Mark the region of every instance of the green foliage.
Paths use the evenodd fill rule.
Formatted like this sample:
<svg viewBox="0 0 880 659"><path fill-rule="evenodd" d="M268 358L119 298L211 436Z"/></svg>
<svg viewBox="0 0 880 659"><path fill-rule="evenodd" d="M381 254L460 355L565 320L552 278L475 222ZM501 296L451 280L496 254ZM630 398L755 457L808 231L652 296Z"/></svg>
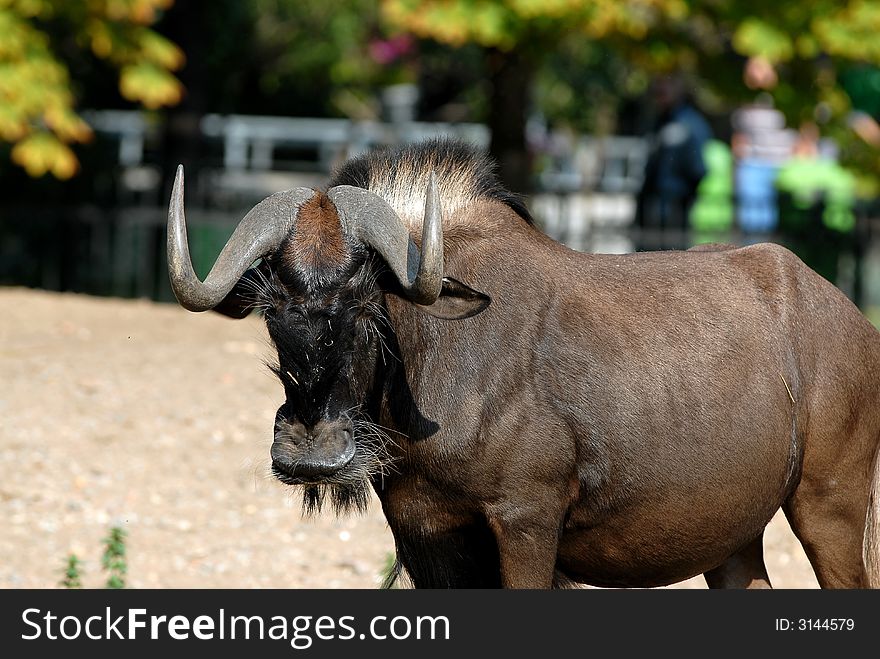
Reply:
<svg viewBox="0 0 880 659"><path fill-rule="evenodd" d="M112 589L121 589L125 587L128 568L127 563L125 542L127 534L121 527L115 526L110 528L107 535L102 541L103 545L102 566L107 573L105 588ZM82 588L82 571L83 561L75 554L70 554L66 559L61 585L69 589Z"/></svg>
<svg viewBox="0 0 880 659"><path fill-rule="evenodd" d="M875 37L880 29L880 3L875 0L850 0L846 2L823 2L825 11L815 12L815 18L811 23L812 30L822 49L832 56L880 64L880 44Z"/></svg>
<svg viewBox="0 0 880 659"><path fill-rule="evenodd" d="M161 11L170 6L173 0L0 0L0 141L12 143L11 159L35 177L50 173L60 179L68 179L76 173L79 164L70 144L91 140L92 130L77 114L73 82L62 52L89 52L96 58L107 62L120 71L119 86L122 96L149 109L178 103L183 89L171 72L183 65L183 54L176 46L150 29Z"/></svg>
<svg viewBox="0 0 880 659"><path fill-rule="evenodd" d="M537 71L533 96L537 109L554 124L567 126L576 131L587 134L609 134L615 130L614 117L620 100L640 94L647 85L647 77L642 70L628 66L626 60L604 43L569 38L562 41L556 49L547 56Z"/></svg>
<svg viewBox="0 0 880 659"><path fill-rule="evenodd" d="M880 66L880 0L815 0L809 3L774 3L763 0L371 0L226 0L210 4L198 60L216 87L201 99L213 111L266 112L268 102L277 114L333 114L365 119L377 117L376 89L392 84L417 81L428 60L419 39L446 45L442 56L454 64L465 46L515 52L536 72L533 99L547 118L581 131L608 132L620 102L643 92L653 73L682 70L695 79L703 108L718 114L753 99L758 90L743 82L743 67L748 58L760 58L773 67L778 80L766 89L793 126L810 119L842 144L846 160L866 172L880 170L879 149L859 141L846 124L855 101L838 75L856 63ZM80 167L71 146L91 139L91 131L77 113L82 61L103 62L117 72L120 96L149 109L178 103L184 90L173 74L185 61L181 50L153 28L173 0L0 0L0 142L10 143L11 158L33 176L48 174L66 180ZM488 97L485 84L469 81L466 100L477 118Z"/></svg>
<svg viewBox="0 0 880 659"><path fill-rule="evenodd" d="M362 119L376 118L378 109L372 100L375 89L390 84L415 81L415 74L407 46L405 42L386 59L378 58L373 50L393 35L384 31L380 20L378 0L252 0L255 32L254 55L260 62L259 85L265 93L270 94L289 88L301 96L314 96L316 90L333 90L326 94L331 104L324 111Z"/></svg>
<svg viewBox="0 0 880 659"><path fill-rule="evenodd" d="M81 579L81 567L82 563L78 557L74 554L70 554L66 560L63 579L60 584L65 588L70 589L75 589L82 588Z"/></svg>
<svg viewBox="0 0 880 659"><path fill-rule="evenodd" d="M112 527L108 535L103 541L105 549L102 559L102 566L109 573L105 588L114 589L124 589L127 570L126 552L125 543L126 533L121 527Z"/></svg>
<svg viewBox="0 0 880 659"><path fill-rule="evenodd" d="M738 52L749 55L762 56L773 62L789 61L795 52L793 40L777 27L754 17L748 17L735 28L732 41L735 48Z"/></svg>
<svg viewBox="0 0 880 659"><path fill-rule="evenodd" d="M622 97L638 93L652 74L681 70L695 79L703 107L719 114L751 100L761 89L743 79L744 66L749 58L760 58L773 68L775 82L763 86L793 127L807 120L817 122L825 135L833 136L842 147L844 161L867 172L877 172L880 165L876 146L867 148L846 125L853 105L837 74L854 63L880 66L880 0L818 0L808 3L774 3L763 0L720 1L716 0L382 0L383 15L391 26L448 44L476 43L486 47L529 52L538 68L535 101L551 121L562 121L580 130L602 130L602 117L612 113ZM603 113L596 106L610 108Z"/></svg>
<svg viewBox="0 0 880 659"><path fill-rule="evenodd" d="M606 133L613 129L613 117L620 99L643 90L647 81L644 65L632 66L633 61L620 42L638 43L646 38L650 28L664 18L684 17L688 5L679 0L382 0L382 14L390 26L455 47L470 43L496 51L516 53L516 59L535 72L532 95L536 108L554 124L563 124L577 131ZM651 57L658 60L662 53Z"/></svg>
<svg viewBox="0 0 880 659"><path fill-rule="evenodd" d="M476 42L484 46L508 50L525 45L545 46L570 33L576 33L592 39L606 38L615 34L622 34L641 39L659 15L682 16L687 8L684 0L383 0L383 14L390 23L424 37L459 46L466 42ZM540 44L533 42L537 38Z"/></svg>

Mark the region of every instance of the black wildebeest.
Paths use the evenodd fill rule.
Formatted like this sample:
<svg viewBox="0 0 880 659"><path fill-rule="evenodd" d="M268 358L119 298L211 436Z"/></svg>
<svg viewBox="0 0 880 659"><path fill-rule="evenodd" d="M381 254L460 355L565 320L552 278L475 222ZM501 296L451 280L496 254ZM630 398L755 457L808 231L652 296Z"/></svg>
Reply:
<svg viewBox="0 0 880 659"><path fill-rule="evenodd" d="M337 170L326 191L298 189L271 195L245 215L203 284L192 271L185 232L182 170L178 171L169 213L169 271L180 304L193 311L213 309L238 318L259 307L278 352L277 372L287 397L277 414L271 451L274 474L285 483L303 486L305 509L318 509L327 498L339 509L364 506L372 485L393 533L399 564L417 587L548 587L572 581L603 586L660 586L703 573L710 587L770 586L762 555L762 531L782 506L823 587L880 586L880 466L880 335L843 295L784 248L772 244L618 256L575 253L537 231L521 201L498 185L486 158L455 142L436 141L357 157Z"/></svg>

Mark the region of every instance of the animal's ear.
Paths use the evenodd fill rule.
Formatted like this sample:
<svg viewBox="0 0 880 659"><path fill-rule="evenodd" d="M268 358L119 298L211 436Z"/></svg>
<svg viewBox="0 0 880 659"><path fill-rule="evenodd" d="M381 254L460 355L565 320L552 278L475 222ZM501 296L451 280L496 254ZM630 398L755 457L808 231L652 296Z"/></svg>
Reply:
<svg viewBox="0 0 880 659"><path fill-rule="evenodd" d="M442 288L438 298L432 305L415 305L421 310L430 315L438 318L454 320L467 318L475 315L485 310L491 303L491 298L487 295L469 287L453 278L444 277L442 281Z"/></svg>

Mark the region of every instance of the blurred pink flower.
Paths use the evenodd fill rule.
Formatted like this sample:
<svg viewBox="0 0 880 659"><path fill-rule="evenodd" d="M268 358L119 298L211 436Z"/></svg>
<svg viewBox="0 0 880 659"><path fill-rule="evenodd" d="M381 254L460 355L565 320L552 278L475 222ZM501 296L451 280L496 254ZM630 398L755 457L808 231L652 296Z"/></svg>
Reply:
<svg viewBox="0 0 880 659"><path fill-rule="evenodd" d="M414 48L414 40L410 35L405 34L386 39L379 39L371 41L368 48L370 57L376 62L383 65L389 64L412 52Z"/></svg>

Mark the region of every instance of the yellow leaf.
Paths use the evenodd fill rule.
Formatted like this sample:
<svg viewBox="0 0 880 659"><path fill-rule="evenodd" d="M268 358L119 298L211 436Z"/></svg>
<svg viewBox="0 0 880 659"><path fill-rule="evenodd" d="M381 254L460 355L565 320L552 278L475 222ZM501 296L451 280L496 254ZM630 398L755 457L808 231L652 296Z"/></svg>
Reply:
<svg viewBox="0 0 880 659"><path fill-rule="evenodd" d="M69 179L76 174L79 168L79 162L72 150L62 144L53 162L51 170L53 175L57 178L63 180Z"/></svg>
<svg viewBox="0 0 880 659"><path fill-rule="evenodd" d="M79 166L78 161L71 149L61 142L54 136L45 132L40 132L31 135L19 142L13 147L11 155L12 161L24 168L31 177L39 177L51 171L53 175L60 179L68 179L75 174Z"/></svg>
<svg viewBox="0 0 880 659"><path fill-rule="evenodd" d="M91 139L92 135L92 131L88 124L73 112L69 107L58 106L54 106L46 109L44 116L45 123L59 138L65 141L85 142Z"/></svg>
<svg viewBox="0 0 880 659"><path fill-rule="evenodd" d="M170 41L155 32L150 31L146 31L141 38L141 49L144 56L150 61L166 69L175 70L182 66L185 60L184 54L182 50Z"/></svg>
<svg viewBox="0 0 880 659"><path fill-rule="evenodd" d="M124 67L120 76L120 90L123 96L130 100L139 102L148 108L153 109L163 106L175 105L182 99L183 87L175 77L166 71L150 64L142 63Z"/></svg>
<svg viewBox="0 0 880 659"><path fill-rule="evenodd" d="M109 57L113 49L113 42L106 24L98 20L90 22L86 30L90 40L91 49L96 56L103 59Z"/></svg>
<svg viewBox="0 0 880 659"><path fill-rule="evenodd" d="M771 62L776 63L790 60L794 53L793 38L774 25L756 18L750 17L743 21L737 28L733 36L733 44L735 49L742 54L753 56L763 56Z"/></svg>
<svg viewBox="0 0 880 659"><path fill-rule="evenodd" d="M12 108L8 106L0 106L0 139L9 142L14 142L23 138L27 131L27 125L22 116Z"/></svg>

